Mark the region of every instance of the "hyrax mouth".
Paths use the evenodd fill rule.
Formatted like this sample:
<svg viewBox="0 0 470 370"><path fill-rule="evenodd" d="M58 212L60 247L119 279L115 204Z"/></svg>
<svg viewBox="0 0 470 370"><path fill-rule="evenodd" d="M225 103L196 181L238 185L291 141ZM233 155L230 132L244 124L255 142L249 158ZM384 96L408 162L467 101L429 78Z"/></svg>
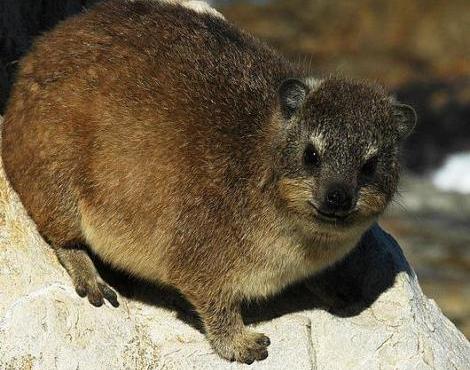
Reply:
<svg viewBox="0 0 470 370"><path fill-rule="evenodd" d="M351 224L352 220L355 210L347 211L349 212L335 213L329 213L321 210L313 201L309 201L309 203L312 207L314 211L314 215L315 219L316 219L322 223L329 224L337 226L347 226Z"/></svg>

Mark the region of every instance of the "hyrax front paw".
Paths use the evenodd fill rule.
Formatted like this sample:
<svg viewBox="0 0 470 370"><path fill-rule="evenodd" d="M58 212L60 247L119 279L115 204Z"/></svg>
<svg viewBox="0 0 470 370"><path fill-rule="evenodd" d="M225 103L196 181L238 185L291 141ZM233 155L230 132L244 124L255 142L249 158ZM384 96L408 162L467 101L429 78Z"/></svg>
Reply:
<svg viewBox="0 0 470 370"><path fill-rule="evenodd" d="M246 330L230 339L226 338L214 338L211 343L216 352L222 357L231 361L237 361L242 363L251 364L255 361L265 360L268 356L268 352L267 348L270 344L270 339L263 334Z"/></svg>

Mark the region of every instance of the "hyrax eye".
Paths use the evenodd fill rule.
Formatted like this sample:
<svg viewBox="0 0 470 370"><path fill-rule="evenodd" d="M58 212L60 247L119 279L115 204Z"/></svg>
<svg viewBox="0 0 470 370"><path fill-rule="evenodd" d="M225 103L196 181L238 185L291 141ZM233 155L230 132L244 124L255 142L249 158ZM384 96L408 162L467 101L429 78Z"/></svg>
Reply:
<svg viewBox="0 0 470 370"><path fill-rule="evenodd" d="M320 159L319 155L312 143L308 144L304 152L303 158L304 164L310 167L318 167L320 164Z"/></svg>
<svg viewBox="0 0 470 370"><path fill-rule="evenodd" d="M366 161L361 168L360 173L362 177L368 178L373 177L375 173L377 168L378 160L377 156L374 156Z"/></svg>

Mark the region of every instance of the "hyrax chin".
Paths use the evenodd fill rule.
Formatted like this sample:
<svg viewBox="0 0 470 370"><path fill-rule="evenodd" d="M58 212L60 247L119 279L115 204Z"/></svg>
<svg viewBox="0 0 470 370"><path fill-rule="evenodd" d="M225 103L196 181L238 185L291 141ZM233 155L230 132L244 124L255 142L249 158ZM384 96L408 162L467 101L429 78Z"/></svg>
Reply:
<svg viewBox="0 0 470 370"><path fill-rule="evenodd" d="M177 287L194 306L203 320L207 337L216 352L224 358L247 363L266 358L269 340L265 335L245 329L240 312L241 301L265 297L326 267L346 255L389 203L398 184L398 147L415 123L415 111L390 99L378 86L336 78L314 80L259 41L234 27L219 15L168 2L110 0L77 17L69 19L37 40L30 53L22 61L4 121L2 155L7 176L43 235L71 277L80 296L87 295L92 305L101 306L104 298L117 306L116 294L103 282L84 248L85 244L106 262L136 276Z"/></svg>

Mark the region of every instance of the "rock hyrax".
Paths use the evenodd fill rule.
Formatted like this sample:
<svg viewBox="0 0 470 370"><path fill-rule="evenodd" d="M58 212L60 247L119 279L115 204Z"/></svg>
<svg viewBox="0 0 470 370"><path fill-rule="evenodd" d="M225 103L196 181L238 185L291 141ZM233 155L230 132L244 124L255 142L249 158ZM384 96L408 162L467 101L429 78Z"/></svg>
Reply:
<svg viewBox="0 0 470 370"><path fill-rule="evenodd" d="M16 83L8 105L3 128L2 155L7 176L40 231L70 275L79 294L98 307L104 298L117 305L116 295L98 275L84 244L110 265L144 279L174 286L193 304L202 319L207 337L216 352L227 359L249 363L267 358L268 337L245 328L240 312L240 302L273 295L288 285L313 274L345 256L386 207L397 187L399 145L415 124L415 113L410 107L396 103L379 86L332 77L316 80L256 39L228 23L217 13L171 2L111 0L66 21L38 39L30 52L21 62Z"/></svg>

